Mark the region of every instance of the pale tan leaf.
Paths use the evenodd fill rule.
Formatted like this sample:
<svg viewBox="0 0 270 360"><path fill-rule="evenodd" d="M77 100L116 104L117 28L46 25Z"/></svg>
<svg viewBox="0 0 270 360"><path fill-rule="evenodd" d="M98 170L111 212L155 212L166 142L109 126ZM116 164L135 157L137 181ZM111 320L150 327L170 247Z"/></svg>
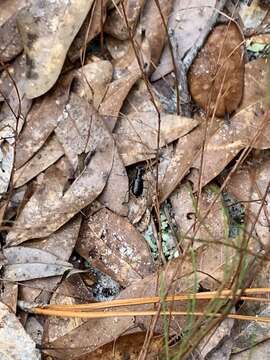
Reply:
<svg viewBox="0 0 270 360"><path fill-rule="evenodd" d="M18 25L24 46L27 64L25 90L27 97L34 98L46 93L54 84L59 76L68 50L71 44L91 7L93 0L88 1L86 0L74 1L74 0L67 2L63 0L55 2L44 3L43 1L39 0L37 2L33 2L30 6L20 11L18 15Z"/></svg>

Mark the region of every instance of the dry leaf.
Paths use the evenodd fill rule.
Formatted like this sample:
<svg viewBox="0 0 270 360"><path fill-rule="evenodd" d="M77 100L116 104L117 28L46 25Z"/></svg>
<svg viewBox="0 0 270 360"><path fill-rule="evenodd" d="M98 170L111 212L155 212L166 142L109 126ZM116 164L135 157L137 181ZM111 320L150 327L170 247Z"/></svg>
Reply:
<svg viewBox="0 0 270 360"><path fill-rule="evenodd" d="M70 270L74 267L69 263L61 260L52 254L48 252L34 248L18 246L14 247L7 248L3 250L4 255L7 259L8 263L4 266L4 276L6 280L15 281L22 281L40 278L45 277L49 277L58 275L62 275L66 271Z"/></svg>
<svg viewBox="0 0 270 360"><path fill-rule="evenodd" d="M64 191L67 184L67 180L70 175L57 168L57 164L53 167L47 170L47 176L43 185L40 190L35 193L24 208L15 225L9 233L7 239L7 244L18 244L32 238L39 238L47 236L59 228L69 220L79 211L94 201L103 190L106 184L112 168L114 151L114 142L101 117L97 114L93 113L89 104L89 114L92 113L91 122L91 130L88 143L86 147L85 152L90 154L88 162L84 164L84 168L80 169L81 171L66 192Z"/></svg>
<svg viewBox="0 0 270 360"><path fill-rule="evenodd" d="M193 226L194 222L196 219L196 204L197 200L193 194L192 189L189 183L184 183L171 195L170 199L174 216L174 218L178 228L178 237L180 240L180 246L184 248L188 247L192 241L194 249L204 245L206 240L215 241L227 241L229 229L228 219L225 215L225 210L221 196L220 195L205 220L204 217L209 207L219 190L215 185L209 185L203 189L198 209L197 220L204 219L204 220L200 226ZM184 237L187 232L189 240ZM204 242L200 242L201 238Z"/></svg>
<svg viewBox="0 0 270 360"><path fill-rule="evenodd" d="M216 26L208 38L204 46L198 55L191 67L188 76L188 81L191 95L196 102L205 110L212 114L215 112L215 116L222 116L226 113L231 113L236 110L240 103L242 98L244 82L244 55L242 43L243 38L238 28L233 22L228 25L220 25Z"/></svg>
<svg viewBox="0 0 270 360"><path fill-rule="evenodd" d="M93 39L99 34L103 26L103 24L106 18L106 9L108 0L95 0L92 4L91 10L88 14L83 23L77 35L71 45L67 55L71 62L75 62L81 55L84 50L90 42Z"/></svg>
<svg viewBox="0 0 270 360"><path fill-rule="evenodd" d="M250 166L246 165L233 174L227 186L227 191L237 198L239 201L243 201L246 209L248 223L247 228L248 233L252 228L253 223L256 221L255 230L261 244L268 250L270 243L269 225L270 227L270 197L269 190L265 199L265 203L261 211L260 210L262 203L262 199L265 194L270 178L270 160L269 157L262 162L256 163L256 159L254 159ZM259 211L260 211L259 217L257 218ZM256 237L254 232L252 235Z"/></svg>
<svg viewBox="0 0 270 360"><path fill-rule="evenodd" d="M163 23L162 16L163 16L165 23L167 24L169 16L171 12L173 1L171 0L159 0L159 4L162 15L160 13L155 0L148 0L146 3L142 13L141 18L140 24L141 28L145 30L145 35L149 42L151 53L151 64L157 65L159 61L165 42L166 38L166 32L165 27Z"/></svg>
<svg viewBox="0 0 270 360"><path fill-rule="evenodd" d="M54 233L47 238L36 241L31 241L26 243L25 246L28 246L48 252L52 254L62 261L68 261L73 251L79 233L81 222L81 216L77 216ZM61 280L62 276L55 276L57 277L44 278L28 281L23 284L27 285L20 288L20 299L27 301L31 303L36 301L44 304L48 303L52 292Z"/></svg>
<svg viewBox="0 0 270 360"><path fill-rule="evenodd" d="M125 13L127 19L128 27L126 23L121 3L110 13L105 24L104 28L105 32L120 40L127 40L129 37L128 26L130 29L131 33L134 33L138 18L141 12L145 2L145 0L124 0L123 4Z"/></svg>
<svg viewBox="0 0 270 360"><path fill-rule="evenodd" d="M67 2L63 0L55 2L50 2L45 4L42 0L38 0L19 12L17 20L26 55L26 65L27 63L26 75L25 92L28 98L35 98L47 92L54 84L59 76L68 50L71 44L91 7L93 0L89 1L85 0L75 1L74 0Z"/></svg>
<svg viewBox="0 0 270 360"><path fill-rule="evenodd" d="M7 306L0 302L0 320L1 324L0 331L0 358L4 360L5 359L20 360L37 360L41 359L40 351L36 348L35 343L25 331L20 321L12 311Z"/></svg>
<svg viewBox="0 0 270 360"><path fill-rule="evenodd" d="M21 167L14 172L14 187L16 188L21 186L25 184L53 164L58 160L64 155L64 151L62 147L59 143L55 135L52 135L36 154L26 163Z"/></svg>
<svg viewBox="0 0 270 360"><path fill-rule="evenodd" d="M154 266L149 247L139 232L125 219L106 209L101 209L89 218L82 228L79 240L77 243L76 248L80 255L91 262L94 267L109 275L123 286L127 286L135 280L142 278L153 272Z"/></svg>
<svg viewBox="0 0 270 360"><path fill-rule="evenodd" d="M183 0L181 1L174 1L173 8L169 18L168 28L173 31L173 35L178 46L178 52L177 56L183 57L186 53L196 42L202 30L204 29L213 13L213 8L216 2L215 0ZM168 45L166 45L162 54L159 65L153 74L150 80L155 81L173 71L172 56Z"/></svg>
<svg viewBox="0 0 270 360"><path fill-rule="evenodd" d="M112 358L119 360L126 359L138 359L139 354L143 346L146 335L143 331L142 333L134 333L127 335L121 336L115 341L100 348L95 351L88 354L83 355L75 360L112 360ZM162 352L163 342L163 337L158 336L154 336L151 341L148 350L147 356L147 360L156 360L158 355Z"/></svg>
<svg viewBox="0 0 270 360"><path fill-rule="evenodd" d="M176 293L194 290L194 284L198 285L203 280L207 279L212 284L208 284L212 290L219 284L206 275L211 273L213 277L222 281L224 278L228 280L232 272L228 271L228 267L220 267L217 274L217 261L206 261L210 259L207 254L209 248L206 248L193 255L193 263L189 256L182 262L180 258L168 264L167 268L134 282L128 287L121 292L117 299L139 298L158 295L161 291L165 291L165 289L172 279L175 279L169 293ZM138 316L135 321L132 317L94 319L86 322L68 334L50 343L43 343L46 353L64 360L68 356L70 360L95 350L101 346L106 344L116 339L129 329L133 332L140 331L142 327L147 329L151 321L150 317L144 317ZM175 334L179 334L179 329L183 329L186 323L186 318L179 316L170 316L169 328L168 330L171 335ZM156 308L152 305L141 305L139 306L130 306L129 311L140 310L152 310ZM180 311L187 311L188 301L174 303L174 308ZM155 329L156 333L164 333L164 321L160 318ZM203 302L196 302L196 310L203 310ZM128 309L122 307L117 307L120 312ZM233 254L232 258L236 261L237 255ZM194 267L199 270L194 274ZM170 309L170 303L167 308ZM91 338L88 334L91 333Z"/></svg>
<svg viewBox="0 0 270 360"><path fill-rule="evenodd" d="M135 112L119 119L119 122L115 131L115 137L118 148L125 165L126 166L148 159L155 158L157 146L158 114L155 112L142 112L138 113ZM161 114L160 133L160 148L185 135L198 125L198 122L194 119L187 118L169 114Z"/></svg>
<svg viewBox="0 0 270 360"><path fill-rule="evenodd" d="M93 105L97 110L105 95L107 85L111 82L112 78L113 70L112 64L106 60L102 60L98 58L93 58L92 61L80 68L75 74L76 84L73 88L73 91L81 97L85 98L89 102L93 101Z"/></svg>
<svg viewBox="0 0 270 360"><path fill-rule="evenodd" d="M16 159L15 164L17 169L26 163L43 145L57 125L62 116L64 116L63 111L68 99L71 79L69 76L59 81L58 83L52 91L36 101L28 115L25 126L19 137L16 148Z"/></svg>

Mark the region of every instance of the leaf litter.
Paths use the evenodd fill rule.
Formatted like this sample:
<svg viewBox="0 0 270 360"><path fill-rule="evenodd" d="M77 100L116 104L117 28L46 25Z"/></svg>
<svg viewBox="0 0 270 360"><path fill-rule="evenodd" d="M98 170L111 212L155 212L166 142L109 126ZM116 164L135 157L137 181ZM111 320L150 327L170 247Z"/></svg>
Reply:
<svg viewBox="0 0 270 360"><path fill-rule="evenodd" d="M200 353L200 358L211 359L221 354L228 360L240 349L250 349L249 327L239 328L236 320L206 316L207 312L215 314L241 313L236 296L220 299L165 302L166 295L251 287L252 282L263 288L269 285L263 265L269 254L269 138L269 64L267 56L269 8L265 1L166 1L160 0L78 1L8 0L1 5L0 22L0 188L1 197L0 310L2 320L0 352L5 358L37 359L46 354L56 359L111 359L115 350L120 358L182 358ZM38 317L33 310L40 303L47 312L55 306L74 306L87 303L99 304L102 297L109 300L141 299L141 304L117 307L117 311L126 313L114 316L110 307L102 313L103 318L84 319L85 312L76 312L76 317L67 317L64 309L55 317ZM247 305L248 311L267 315L267 308ZM161 300L156 305L143 303L145 297L159 296ZM255 327L260 339L266 339L262 329ZM135 349L129 343L129 336L138 345ZM187 316L176 315L176 311L187 312ZM15 314L18 307L22 324ZM257 54L252 61L250 53Z"/></svg>

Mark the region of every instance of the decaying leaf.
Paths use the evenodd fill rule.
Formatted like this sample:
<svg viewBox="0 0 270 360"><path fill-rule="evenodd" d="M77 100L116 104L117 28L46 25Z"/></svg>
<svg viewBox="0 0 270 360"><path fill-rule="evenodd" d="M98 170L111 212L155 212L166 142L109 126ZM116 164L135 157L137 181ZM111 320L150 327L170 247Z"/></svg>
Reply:
<svg viewBox="0 0 270 360"><path fill-rule="evenodd" d="M60 260L54 255L48 252L42 250L26 247L17 246L4 249L3 252L8 262L5 266L4 271L4 275L5 279L12 281L22 281L51 276L62 275L65 271L70 270L73 268L71 264L67 262Z"/></svg>
<svg viewBox="0 0 270 360"><path fill-rule="evenodd" d="M72 43L67 55L69 59L73 62L77 60L82 54L82 52L85 48L95 36L99 34L103 26L103 24L106 18L106 9L108 0L95 0L92 4L91 10L88 14L83 23L77 35Z"/></svg>
<svg viewBox="0 0 270 360"><path fill-rule="evenodd" d="M16 316L9 308L9 307L0 302L0 320L1 324L0 331L0 355L1 359L28 360L37 360L41 359L40 351L36 348L35 343L25 331L20 321Z"/></svg>
<svg viewBox="0 0 270 360"><path fill-rule="evenodd" d="M15 165L17 169L26 163L43 145L57 125L59 121L64 114L63 113L64 108L68 100L70 83L71 81L70 77L61 79L52 91L36 101L28 115L25 126L17 142L17 147Z"/></svg>
<svg viewBox="0 0 270 360"><path fill-rule="evenodd" d="M166 169L165 175L161 177L160 192L160 202L162 202L167 199L167 198L177 186L187 173L190 168L192 163L198 154L202 144L206 123L203 121L200 125L191 132L185 136L179 139L176 145L174 152ZM212 124L211 128L208 129L209 134L214 133L218 125L218 121Z"/></svg>
<svg viewBox="0 0 270 360"><path fill-rule="evenodd" d="M218 199L205 219L204 216L216 194L219 190L215 185L205 187L201 195L200 203L198 205L198 214L197 216L198 220L204 219L200 227L192 226L196 218L196 204L197 200L193 194L190 184L184 183L174 192L170 198L174 215L174 218L178 228L178 235L179 243L182 248L185 248L192 243L194 248L195 248L205 245L206 240L215 241L227 241L229 229L228 219L226 215L221 196ZM188 234L187 239L184 237ZM200 242L200 239L205 242Z"/></svg>
<svg viewBox="0 0 270 360"><path fill-rule="evenodd" d="M120 3L110 14L105 24L105 29L104 27L105 32L120 40L126 40L129 38L129 34L122 7ZM130 29L131 33L134 33L135 27L137 23L138 18L146 0L126 0L123 2L124 10L126 15L128 26Z"/></svg>
<svg viewBox="0 0 270 360"><path fill-rule="evenodd" d="M188 50L195 44L201 32L207 24L209 19L213 13L213 8L216 2L215 0L182 0L180 1L174 1L173 8L169 18L168 29L173 31L173 36L178 47L177 56L183 57ZM173 71L172 56L168 44L167 44L161 56L160 63L151 78L154 81Z"/></svg>
<svg viewBox="0 0 270 360"><path fill-rule="evenodd" d="M269 249L270 239L269 230L270 208L269 189L266 195L263 207L260 212L262 204L262 199L265 195L270 179L270 159L268 158L261 163L256 163L256 159L254 159L251 166L245 166L241 169L240 169L231 177L227 187L228 192L234 195L240 201L242 201L246 209L248 222L248 233L252 228L252 224L256 222L254 229L260 242L265 248ZM258 213L259 215L258 220L257 220ZM250 234L254 236L256 234Z"/></svg>
<svg viewBox="0 0 270 360"><path fill-rule="evenodd" d="M23 185L32 179L53 164L58 160L64 155L64 151L62 147L59 143L55 135L52 135L36 154L25 164L14 172L14 184L15 188L19 187Z"/></svg>
<svg viewBox="0 0 270 360"><path fill-rule="evenodd" d="M120 299L139 298L151 296L155 296L163 292L172 279L175 279L172 283L169 293L176 293L189 291L195 287L203 280L207 279L211 284L210 289L217 288L218 283L212 279L215 278L221 281L230 277L232 268L220 268L217 274L217 262L209 262L207 253L208 247L204 249L199 249L198 253L193 255L193 264L190 257L183 260L179 259L172 262L164 269L157 273L148 276L134 282L130 286L123 290L117 298ZM136 319L129 317L97 319L90 320L86 322L66 335L50 343L43 343L46 353L63 359L68 356L72 359L95 350L101 346L113 341L129 329L134 332L141 331L142 327L147 329L151 321L150 317L145 317L137 316ZM170 316L168 332L172 335L179 334L179 328L183 329L187 323L185 317L177 316ZM129 311L150 310L156 309L152 305L129 306ZM174 302L174 309L181 311L187 311L188 301ZM164 321L159 319L155 328L157 334L163 334L164 330ZM197 301L195 309L199 311L203 309L204 303ZM122 307L117 307L120 312L128 309ZM207 273L213 275L213 278L208 277ZM194 267L198 270L194 275ZM237 258L234 253L233 260ZM169 310L172 304L168 304ZM72 348L70 345L72 341ZM91 337L89 335L90 331Z"/></svg>
<svg viewBox="0 0 270 360"><path fill-rule="evenodd" d="M122 67L123 66L123 71L119 78L110 83L107 88L104 98L99 108L99 114L106 116L107 120L106 122L108 127L113 130L115 126L119 112L129 92L138 79L142 77L142 70L147 72L149 68L151 58L151 54L148 40L141 35L139 44L137 44L137 51L138 59L135 55L133 48L131 50L131 55L128 54L124 56ZM140 63L139 65L138 60Z"/></svg>
<svg viewBox="0 0 270 360"><path fill-rule="evenodd" d="M59 75L63 65L68 49L80 28L92 5L93 1L82 0L78 2L73 0L68 2L64 0L53 2L45 3L41 0L38 0L19 12L17 19L19 29L22 39L26 56L26 62L27 66L26 75L25 92L28 98L35 98L47 92L55 83Z"/></svg>
<svg viewBox="0 0 270 360"><path fill-rule="evenodd" d="M80 278L78 274L67 279L62 282L54 293L50 301L50 304L68 304L68 305L84 303L93 301L88 290ZM74 329L78 327L86 321L85 319L75 318L63 318L49 317L46 321L45 329L43 337L44 337L45 341L52 341L69 333Z"/></svg>
<svg viewBox="0 0 270 360"><path fill-rule="evenodd" d="M72 90L81 97L83 97L90 102L93 101L94 108L98 109L106 93L106 89L107 85L111 82L112 78L113 70L112 64L106 60L102 60L98 58L93 58L89 63L82 67L76 72L75 77L76 81L76 85Z"/></svg>
<svg viewBox="0 0 270 360"><path fill-rule="evenodd" d="M135 112L127 116L120 118L115 133L116 142L121 156L124 162L125 166L133 164L137 162L152 158L156 156L157 142L158 120L158 114L155 112ZM160 147L165 146L171 142L185 135L198 125L198 122L194 119L187 118L169 114L161 114L160 121Z"/></svg>
<svg viewBox="0 0 270 360"><path fill-rule="evenodd" d="M114 151L114 142L101 117L97 114L93 112L89 104L89 112L92 113L91 120L91 131L85 151L90 154L89 161L84 164L78 175L69 188L65 192L65 188L68 184L68 177L71 175L57 168L57 164L47 170L47 174L43 185L31 198L24 208L11 232L8 233L7 244L18 244L32 238L39 238L47 236L59 228L75 215L79 211L97 198L103 190L106 184L112 168Z"/></svg>
<svg viewBox="0 0 270 360"><path fill-rule="evenodd" d="M116 359L137 359L142 348L147 333L141 332L143 333L134 333L127 335L122 336L115 341L100 348L95 351L88 354L83 355L75 360L110 360L114 357ZM151 340L147 355L147 360L152 360L156 359L158 355L162 352L163 340L162 336L154 336Z"/></svg>
<svg viewBox="0 0 270 360"><path fill-rule="evenodd" d="M80 255L91 262L93 266L99 269L103 272L109 275L123 286L127 286L135 280L142 278L153 272L154 267L149 247L139 232L125 219L106 209L101 209L89 218L82 228L79 240L77 243L76 248Z"/></svg>
<svg viewBox="0 0 270 360"><path fill-rule="evenodd" d="M158 9L157 2L154 0L147 0L141 16L140 27L144 29L146 38L148 39L151 52L151 64L157 65L159 61L166 38L166 30L164 25L163 18L167 26L168 19L171 12L173 1L171 0L159 0L159 5L160 9Z"/></svg>
<svg viewBox="0 0 270 360"><path fill-rule="evenodd" d="M206 43L198 55L191 67L188 76L188 81L191 94L193 98L203 109L211 114L215 113L216 116L222 116L226 113L231 114L239 105L242 98L244 82L244 56L242 44L243 39L238 27L233 22L228 25L220 25L216 26L208 38Z"/></svg>

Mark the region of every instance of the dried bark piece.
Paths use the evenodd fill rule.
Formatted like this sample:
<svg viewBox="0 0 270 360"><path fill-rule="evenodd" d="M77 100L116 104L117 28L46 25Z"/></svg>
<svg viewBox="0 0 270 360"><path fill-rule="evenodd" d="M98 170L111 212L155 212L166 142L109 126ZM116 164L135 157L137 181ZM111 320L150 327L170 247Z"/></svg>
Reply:
<svg viewBox="0 0 270 360"><path fill-rule="evenodd" d="M242 98L244 82L244 62L243 55L244 55L242 43L243 39L238 27L233 22L228 25L220 25L216 26L208 38L206 43L200 52L192 65L188 74L188 81L191 95L196 102L206 111L213 114L217 102L217 107L215 113L216 116L224 116L225 113L230 113L236 110L240 103Z"/></svg>
<svg viewBox="0 0 270 360"><path fill-rule="evenodd" d="M154 266L149 247L139 232L124 218L104 208L100 210L89 218L84 224L81 231L80 238L77 243L76 248L80 255L91 262L93 266L99 269L103 272L109 275L123 286L129 285L135 280L145 277L153 272Z"/></svg>

